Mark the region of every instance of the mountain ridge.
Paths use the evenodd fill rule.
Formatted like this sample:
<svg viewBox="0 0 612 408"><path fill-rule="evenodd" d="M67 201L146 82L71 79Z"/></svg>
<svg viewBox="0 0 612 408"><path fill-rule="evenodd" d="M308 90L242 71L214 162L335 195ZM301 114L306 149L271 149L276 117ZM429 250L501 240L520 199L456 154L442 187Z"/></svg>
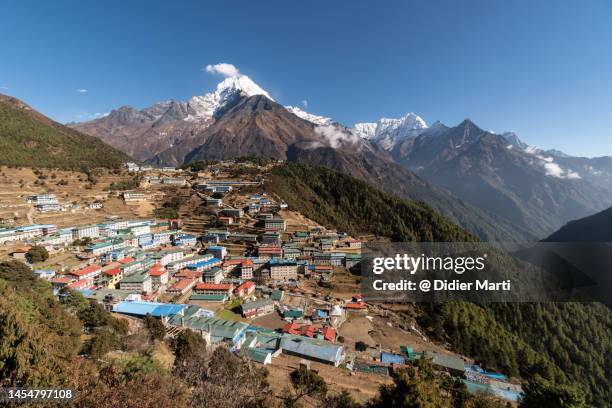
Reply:
<svg viewBox="0 0 612 408"><path fill-rule="evenodd" d="M0 165L42 167L68 169L94 168L99 167L118 168L126 161L130 159L128 155L104 143L96 137L84 134L56 122L45 116L17 98L0 94Z"/></svg>

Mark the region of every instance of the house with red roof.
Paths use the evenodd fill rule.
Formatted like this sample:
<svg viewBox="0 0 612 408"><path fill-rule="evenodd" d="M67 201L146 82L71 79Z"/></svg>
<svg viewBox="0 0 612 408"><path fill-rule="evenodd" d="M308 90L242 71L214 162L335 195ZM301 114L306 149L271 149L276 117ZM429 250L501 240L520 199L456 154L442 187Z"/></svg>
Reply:
<svg viewBox="0 0 612 408"><path fill-rule="evenodd" d="M193 288L196 284L196 280L188 278L183 278L166 290L167 293L176 294L184 294L186 293Z"/></svg>
<svg viewBox="0 0 612 408"><path fill-rule="evenodd" d="M246 259L241 262L240 267L240 275L241 279L253 279L254 264L252 260L250 259Z"/></svg>
<svg viewBox="0 0 612 408"><path fill-rule="evenodd" d="M101 266L93 264L80 269L73 271L67 274L76 279L88 279L93 281L95 278L101 274L102 270Z"/></svg>
<svg viewBox="0 0 612 408"><path fill-rule="evenodd" d="M149 274L152 280L154 291L161 286L167 284L169 280L169 275L166 269L160 264L154 264L149 270Z"/></svg>
<svg viewBox="0 0 612 408"><path fill-rule="evenodd" d="M255 282L251 281L246 281L236 288L235 292L236 296L243 298L249 296L254 292L256 287Z"/></svg>

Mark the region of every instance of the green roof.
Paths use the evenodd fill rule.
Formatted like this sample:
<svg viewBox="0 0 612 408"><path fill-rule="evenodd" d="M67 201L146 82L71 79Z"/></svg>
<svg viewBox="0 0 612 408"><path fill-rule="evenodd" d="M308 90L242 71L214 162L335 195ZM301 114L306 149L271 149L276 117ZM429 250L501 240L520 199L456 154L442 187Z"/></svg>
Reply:
<svg viewBox="0 0 612 408"><path fill-rule="evenodd" d="M266 359L270 353L270 352L252 348L248 349L247 350L247 357L251 360L260 363L265 363Z"/></svg>
<svg viewBox="0 0 612 408"><path fill-rule="evenodd" d="M288 310L284 312L283 317L288 318L286 317L293 318L299 318L303 316L303 311L299 309L291 309L293 310Z"/></svg>
<svg viewBox="0 0 612 408"><path fill-rule="evenodd" d="M223 294L193 294L190 298L190 300L212 301L224 301L227 299L227 295Z"/></svg>
<svg viewBox="0 0 612 408"><path fill-rule="evenodd" d="M137 272L129 275L123 278L121 282L122 283L142 283L148 279L150 279L150 277L146 271L140 271L142 272Z"/></svg>
<svg viewBox="0 0 612 408"><path fill-rule="evenodd" d="M247 310L251 310L260 308L274 303L273 299L260 299L255 301L244 303L240 306L243 311Z"/></svg>
<svg viewBox="0 0 612 408"><path fill-rule="evenodd" d="M285 293L281 290L273 290L271 294L271 299L275 301L280 301L282 298L284 294Z"/></svg>

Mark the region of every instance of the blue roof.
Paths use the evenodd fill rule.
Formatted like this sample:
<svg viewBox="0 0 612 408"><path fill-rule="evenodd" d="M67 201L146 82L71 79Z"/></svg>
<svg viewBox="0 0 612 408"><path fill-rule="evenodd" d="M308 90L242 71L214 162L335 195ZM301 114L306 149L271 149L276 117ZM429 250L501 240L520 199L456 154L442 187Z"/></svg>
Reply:
<svg viewBox="0 0 612 408"><path fill-rule="evenodd" d="M403 356L399 354L388 353L386 352L381 352L380 355L380 361L385 364L404 364L405 360Z"/></svg>
<svg viewBox="0 0 612 408"><path fill-rule="evenodd" d="M198 262L196 263L191 263L186 266L189 268L197 268L220 262L221 261L217 258L214 258L214 257L207 260Z"/></svg>
<svg viewBox="0 0 612 408"><path fill-rule="evenodd" d="M178 304L172 304L152 302L124 301L117 304L113 307L113 312L141 316L145 316L146 314L150 314L155 317L171 316L183 310L188 305Z"/></svg>

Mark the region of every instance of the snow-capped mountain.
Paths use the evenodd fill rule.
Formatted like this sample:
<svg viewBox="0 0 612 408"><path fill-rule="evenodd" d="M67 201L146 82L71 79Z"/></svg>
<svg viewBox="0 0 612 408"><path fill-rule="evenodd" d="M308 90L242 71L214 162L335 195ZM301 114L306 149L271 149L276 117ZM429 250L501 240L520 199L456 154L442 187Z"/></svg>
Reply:
<svg viewBox="0 0 612 408"><path fill-rule="evenodd" d="M419 116L413 113L410 113L398 119L386 118L381 118L375 123L358 123L353 126L352 132L364 139L374 142L386 150L391 150L399 142L406 139L413 138L419 135L428 128L426 122Z"/></svg>
<svg viewBox="0 0 612 408"><path fill-rule="evenodd" d="M225 79L217 85L215 91L199 96L194 96L187 102L171 100L159 102L140 110L128 106L124 106L112 111L106 116L87 122L71 124L73 128L94 136L140 160L146 160L175 145L186 144L196 134L209 126L214 122L217 115L243 96L249 97L258 95L262 95L271 100L270 95L246 75L236 75Z"/></svg>
<svg viewBox="0 0 612 408"><path fill-rule="evenodd" d="M331 125L335 122L331 118L317 115L311 114L295 106L284 106L288 111L301 118L310 122L318 125L325 126Z"/></svg>
<svg viewBox="0 0 612 408"><path fill-rule="evenodd" d="M193 96L188 102L189 114L188 120L192 120L207 119L212 117L221 109L241 94L248 96L263 95L269 99L273 100L267 92L245 75L229 77L218 84L215 91L201 96Z"/></svg>

